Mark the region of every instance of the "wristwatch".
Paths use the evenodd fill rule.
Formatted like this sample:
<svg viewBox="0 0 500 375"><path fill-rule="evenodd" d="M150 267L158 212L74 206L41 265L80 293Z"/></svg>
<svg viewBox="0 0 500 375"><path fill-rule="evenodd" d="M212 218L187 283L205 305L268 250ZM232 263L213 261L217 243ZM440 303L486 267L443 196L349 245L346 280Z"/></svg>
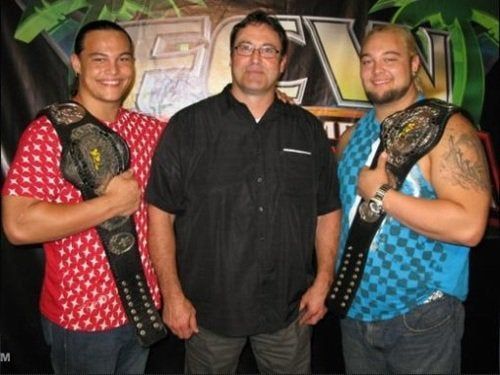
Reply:
<svg viewBox="0 0 500 375"><path fill-rule="evenodd" d="M383 212L383 201L385 194L393 187L388 184L382 184L378 189L373 197L368 201L363 201L359 207L359 213L361 218L365 221L371 223L376 222Z"/></svg>
<svg viewBox="0 0 500 375"><path fill-rule="evenodd" d="M383 200L386 194L391 188L392 190L392 186L388 184L382 184L376 192L374 196L370 199L369 206L372 211L378 215L381 215L383 212Z"/></svg>

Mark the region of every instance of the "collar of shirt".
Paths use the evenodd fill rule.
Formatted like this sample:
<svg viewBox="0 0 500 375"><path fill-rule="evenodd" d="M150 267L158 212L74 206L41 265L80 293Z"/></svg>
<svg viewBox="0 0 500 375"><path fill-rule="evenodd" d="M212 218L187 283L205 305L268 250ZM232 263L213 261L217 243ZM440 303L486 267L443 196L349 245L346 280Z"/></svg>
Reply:
<svg viewBox="0 0 500 375"><path fill-rule="evenodd" d="M231 92L231 84L227 84L222 92L226 99L226 103L228 111L233 111L237 114L241 116L248 116L252 118L254 122L258 122L260 124L267 120L271 120L279 115L284 109L287 104L284 103L275 96L274 101L265 113L259 120L255 119L246 105L235 98Z"/></svg>

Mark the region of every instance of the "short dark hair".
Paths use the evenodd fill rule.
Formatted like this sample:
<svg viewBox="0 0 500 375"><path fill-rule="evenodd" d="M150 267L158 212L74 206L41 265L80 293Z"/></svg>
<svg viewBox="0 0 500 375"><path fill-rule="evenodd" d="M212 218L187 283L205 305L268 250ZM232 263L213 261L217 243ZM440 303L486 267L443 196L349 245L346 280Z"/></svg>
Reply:
<svg viewBox="0 0 500 375"><path fill-rule="evenodd" d="M250 24L262 24L266 25L270 27L278 34L281 44L280 56L284 56L288 49L288 39L286 33L284 29L279 22L275 17L271 16L263 10L257 10L250 13L241 21L234 26L231 32L230 39L230 43L231 53L233 53L236 37L240 30Z"/></svg>
<svg viewBox="0 0 500 375"><path fill-rule="evenodd" d="M79 56L84 47L84 41L87 34L92 31L101 30L112 30L117 31L123 33L126 37L130 45L133 54L134 47L133 42L130 36L125 29L116 23L111 21L105 20L96 20L88 23L81 27L76 36L74 44L73 53ZM71 96L73 97L77 94L78 90L79 82L79 77L76 75L71 86L70 91Z"/></svg>

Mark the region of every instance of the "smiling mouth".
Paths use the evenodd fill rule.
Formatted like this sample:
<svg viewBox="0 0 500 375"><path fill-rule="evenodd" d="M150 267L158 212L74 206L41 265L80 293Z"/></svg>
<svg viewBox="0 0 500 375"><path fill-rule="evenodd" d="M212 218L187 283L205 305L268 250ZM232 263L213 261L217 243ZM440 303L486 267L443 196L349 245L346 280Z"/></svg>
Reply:
<svg viewBox="0 0 500 375"><path fill-rule="evenodd" d="M375 86L380 86L389 84L392 81L388 80L379 80L375 81L372 81L372 84Z"/></svg>
<svg viewBox="0 0 500 375"><path fill-rule="evenodd" d="M104 85L109 86L116 86L120 85L121 81L122 80L100 80L99 82Z"/></svg>

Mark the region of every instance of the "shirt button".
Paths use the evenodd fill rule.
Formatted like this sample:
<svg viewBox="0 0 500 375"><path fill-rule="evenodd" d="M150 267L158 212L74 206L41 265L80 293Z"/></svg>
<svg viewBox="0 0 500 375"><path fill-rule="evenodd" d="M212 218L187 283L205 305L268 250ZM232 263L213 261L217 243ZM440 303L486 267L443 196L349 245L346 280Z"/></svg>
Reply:
<svg viewBox="0 0 500 375"><path fill-rule="evenodd" d="M262 183L263 181L263 177L261 177L259 176L256 181L258 182L256 183Z"/></svg>
<svg viewBox="0 0 500 375"><path fill-rule="evenodd" d="M263 206L259 206L258 209L259 212L264 212L264 207Z"/></svg>
<svg viewBox="0 0 500 375"><path fill-rule="evenodd" d="M260 241L264 241L265 238L262 236L260 237L259 238Z"/></svg>

